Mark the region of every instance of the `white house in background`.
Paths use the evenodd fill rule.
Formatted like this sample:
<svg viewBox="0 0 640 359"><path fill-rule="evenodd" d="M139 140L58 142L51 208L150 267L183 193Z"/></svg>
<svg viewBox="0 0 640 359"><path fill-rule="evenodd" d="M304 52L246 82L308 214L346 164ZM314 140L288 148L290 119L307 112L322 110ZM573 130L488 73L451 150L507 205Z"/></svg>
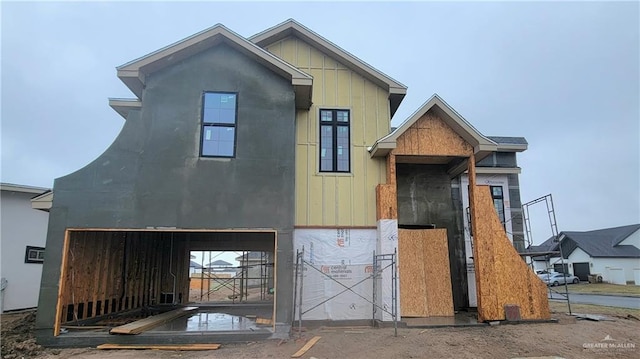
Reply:
<svg viewBox="0 0 640 359"><path fill-rule="evenodd" d="M48 222L49 215L45 209L39 210L33 209L31 199L49 191L47 188L1 183L0 204L0 253L1 258L0 273L2 280L2 291L0 297L0 308L1 312L37 307L38 301Z"/></svg>
<svg viewBox="0 0 640 359"><path fill-rule="evenodd" d="M192 260L190 262L190 276L194 274L198 274L202 273L203 266Z"/></svg>
<svg viewBox="0 0 640 359"><path fill-rule="evenodd" d="M602 276L603 281L615 284L631 284L640 285L640 224L624 226L590 231L578 232L573 231L561 232L558 237L562 247L562 253L565 259L564 263L569 272L577 276L582 280L587 280L590 274L597 274ZM534 265L536 270L550 268L559 271L563 270L559 253L550 255L534 257ZM554 242L552 237L538 246L532 246L527 250L531 252L542 253L546 252L555 253L559 252L558 242Z"/></svg>

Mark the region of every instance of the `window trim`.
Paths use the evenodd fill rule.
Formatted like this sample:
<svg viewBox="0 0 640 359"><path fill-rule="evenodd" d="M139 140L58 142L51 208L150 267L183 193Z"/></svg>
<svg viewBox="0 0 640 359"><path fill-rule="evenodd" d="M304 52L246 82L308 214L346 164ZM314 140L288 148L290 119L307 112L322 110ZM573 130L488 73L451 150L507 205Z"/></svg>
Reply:
<svg viewBox="0 0 640 359"><path fill-rule="evenodd" d="M350 174L351 172L352 155L351 144L351 109L345 108L320 108L318 112L318 172L321 174ZM346 127L348 130L348 134L347 138L348 142L347 147L349 158L347 170L338 170L338 164L337 137L337 127ZM322 170L322 126L330 125L332 128L332 170ZM348 122L341 122L337 120L337 111L346 111L348 115ZM322 121L322 111L331 111L332 115L332 121Z"/></svg>
<svg viewBox="0 0 640 359"><path fill-rule="evenodd" d="M236 156L237 145L238 111L238 92L220 91L203 91L201 96L200 131L199 157L208 158L235 158ZM235 95L235 104L234 123L232 124L227 123L205 122L204 111L205 113L205 98L206 94L220 94ZM234 134L233 153L231 156L215 155L207 155L203 153L205 128L208 126L215 127L234 128Z"/></svg>
<svg viewBox="0 0 640 359"><path fill-rule="evenodd" d="M45 249L44 247L30 246L26 246L25 255L25 263L37 263L42 264L44 261L44 255ZM31 251L35 251L36 253L36 258L34 259L30 258L29 255ZM40 252L44 253L43 254L43 258L39 260L37 253L39 253Z"/></svg>
<svg viewBox="0 0 640 359"><path fill-rule="evenodd" d="M496 210L496 214L498 215L498 218L505 229L506 229L506 220L507 222L506 216L505 201L504 190L503 186L499 185L495 186L494 185L490 185L489 187L491 194L492 201ZM500 218L500 213L496 207L495 204L495 200L499 198L502 202L502 218ZM495 196L493 190L495 188L500 188L500 192L501 192L500 196Z"/></svg>

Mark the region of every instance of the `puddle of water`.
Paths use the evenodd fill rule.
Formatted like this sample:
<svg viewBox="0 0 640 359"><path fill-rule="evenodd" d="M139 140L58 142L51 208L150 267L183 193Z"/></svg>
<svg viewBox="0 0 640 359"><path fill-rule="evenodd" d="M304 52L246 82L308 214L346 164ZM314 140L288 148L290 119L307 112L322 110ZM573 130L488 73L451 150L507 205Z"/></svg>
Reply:
<svg viewBox="0 0 640 359"><path fill-rule="evenodd" d="M241 316L232 315L224 313L206 312L200 312L195 314L181 317L173 320L160 326L154 328L150 331L182 331L189 332L212 331L229 331L260 330L263 328L257 326L255 320L249 319L245 317Z"/></svg>

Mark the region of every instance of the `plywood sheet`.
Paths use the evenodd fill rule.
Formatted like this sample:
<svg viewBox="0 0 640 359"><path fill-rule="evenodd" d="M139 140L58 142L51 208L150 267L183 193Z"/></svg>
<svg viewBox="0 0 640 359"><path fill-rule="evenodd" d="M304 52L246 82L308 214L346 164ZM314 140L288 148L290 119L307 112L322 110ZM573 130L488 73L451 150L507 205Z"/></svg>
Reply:
<svg viewBox="0 0 640 359"><path fill-rule="evenodd" d="M474 259L478 304L478 321L505 320L504 305L519 305L522 319L550 319L550 314L546 286L526 264L510 242L496 213L488 186L475 186L470 192L470 199L474 245Z"/></svg>
<svg viewBox="0 0 640 359"><path fill-rule="evenodd" d="M427 112L397 139L397 145L392 153L396 155L418 155L441 156L462 156L466 157L473 153L473 147L468 143L441 119L431 112Z"/></svg>
<svg viewBox="0 0 640 359"><path fill-rule="evenodd" d="M416 231L399 229L398 258L398 265L400 284L400 300L401 316L406 317L428 317L425 276L424 255L425 250L422 239L415 235Z"/></svg>
<svg viewBox="0 0 640 359"><path fill-rule="evenodd" d="M384 219L397 219L397 192L395 184L379 184L376 188L376 216L377 220Z"/></svg>
<svg viewBox="0 0 640 359"><path fill-rule="evenodd" d="M447 237L446 229L407 230L399 229L399 245L400 297L402 316L411 317L454 316Z"/></svg>
<svg viewBox="0 0 640 359"><path fill-rule="evenodd" d="M446 229L432 229L430 230L420 230L420 234L423 238L424 247L425 284L427 295L427 311L429 316L454 316L452 290L449 258L449 254Z"/></svg>

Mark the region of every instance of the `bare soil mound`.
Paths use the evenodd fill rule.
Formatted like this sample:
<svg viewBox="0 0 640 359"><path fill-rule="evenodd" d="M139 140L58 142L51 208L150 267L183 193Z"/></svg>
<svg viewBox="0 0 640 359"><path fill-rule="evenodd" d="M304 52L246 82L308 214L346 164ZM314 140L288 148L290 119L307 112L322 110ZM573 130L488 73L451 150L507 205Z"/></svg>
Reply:
<svg viewBox="0 0 640 359"><path fill-rule="evenodd" d="M44 350L41 346L37 344L33 334L35 326L36 311L34 310L18 313L2 314L0 333L1 341L1 357L5 359L18 358L32 358L37 356Z"/></svg>

